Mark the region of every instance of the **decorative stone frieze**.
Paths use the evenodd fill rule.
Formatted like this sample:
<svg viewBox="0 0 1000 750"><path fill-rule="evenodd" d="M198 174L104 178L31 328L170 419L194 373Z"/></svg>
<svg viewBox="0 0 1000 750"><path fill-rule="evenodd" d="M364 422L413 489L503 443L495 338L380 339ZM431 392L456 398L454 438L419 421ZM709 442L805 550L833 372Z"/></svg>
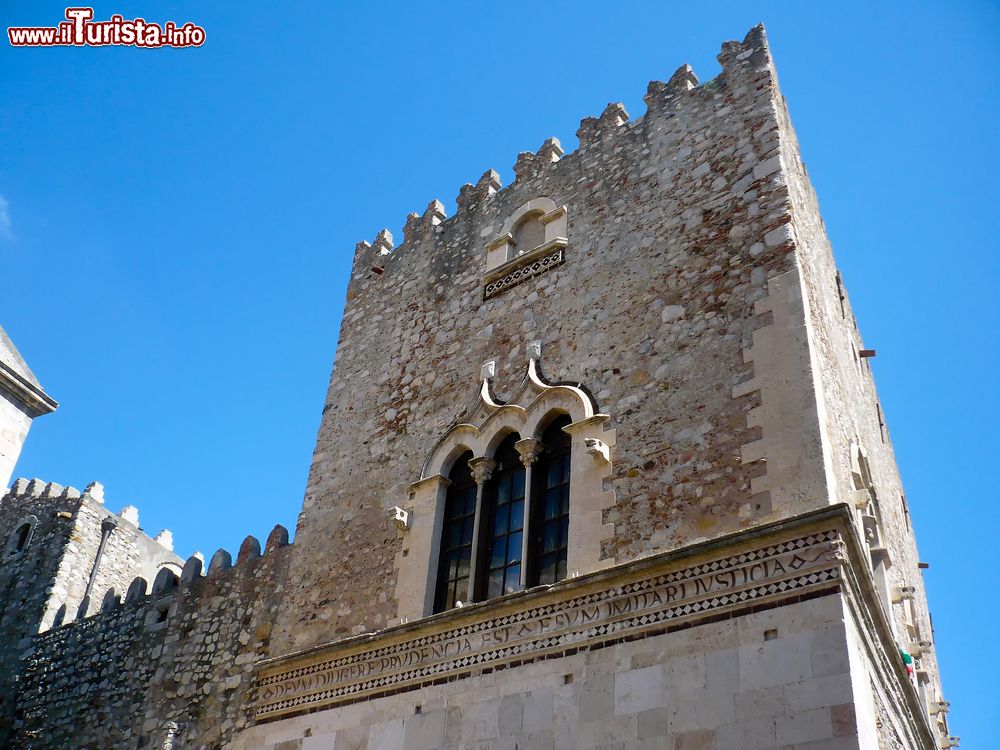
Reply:
<svg viewBox="0 0 1000 750"><path fill-rule="evenodd" d="M260 664L255 715L259 721L415 688L429 682L472 675L507 666L682 628L702 620L835 589L841 584L842 533L830 517L821 527L808 517L797 523L776 525L753 534L752 544L735 536L717 543L653 557L609 570L454 610L422 621L312 649L306 652Z"/></svg>
<svg viewBox="0 0 1000 750"><path fill-rule="evenodd" d="M563 238L556 238L551 242L534 249L497 268L486 276L483 293L484 299L489 299L525 281L564 263L566 258L565 252L566 242Z"/></svg>

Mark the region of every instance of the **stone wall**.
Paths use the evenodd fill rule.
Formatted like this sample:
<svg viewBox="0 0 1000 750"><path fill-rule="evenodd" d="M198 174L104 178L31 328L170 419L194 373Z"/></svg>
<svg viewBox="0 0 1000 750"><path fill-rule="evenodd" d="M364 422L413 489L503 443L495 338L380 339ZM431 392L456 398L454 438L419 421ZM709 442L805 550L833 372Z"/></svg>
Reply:
<svg viewBox="0 0 1000 750"><path fill-rule="evenodd" d="M603 748L710 750L736 748L811 747L844 750L859 748L842 599L831 595L714 623L424 688L417 693L404 693L260 726L243 735L235 746L241 750L318 750L327 748L428 750L442 748L518 748L532 750Z"/></svg>
<svg viewBox="0 0 1000 750"><path fill-rule="evenodd" d="M30 649L32 635L37 633L50 597L49 588L54 582L65 546L69 543L73 514L78 506L78 499L57 496L53 498L44 492L45 484L36 482L29 491L7 493L0 501L0 747L4 746L10 727L16 688L15 677L20 669L20 657ZM19 554L11 549L18 528L25 522L33 523L30 541Z"/></svg>
<svg viewBox="0 0 1000 750"><path fill-rule="evenodd" d="M0 324L0 489L7 486L34 418L50 413L59 405L46 393L6 332Z"/></svg>
<svg viewBox="0 0 1000 750"><path fill-rule="evenodd" d="M782 171L786 174L791 198L795 248L808 312L807 324L819 399L825 464L831 501L845 502L857 506L856 519L863 537L862 517L870 512L877 519L877 547L884 547L885 581L881 595L898 644L916 657L915 665L921 690L929 704L941 701L941 683L932 642L933 632L914 533L886 421L875 386L871 353L864 344L820 216L818 202L799 154L795 135L783 99L778 107L782 123Z"/></svg>
<svg viewBox="0 0 1000 750"><path fill-rule="evenodd" d="M233 567L229 567L229 554L219 550L206 576L201 575L201 561L193 556L186 562L180 582L162 573L149 593L132 594L123 604L109 599L100 613L50 630L37 637L23 665L13 748L138 748L223 747L248 723L255 662L269 654L272 619L283 592L290 549L287 532L280 525L270 534L264 556L257 541L248 536Z"/></svg>
<svg viewBox="0 0 1000 750"><path fill-rule="evenodd" d="M394 250L386 233L357 249L331 384L298 529L291 605L283 611L278 639L285 650L382 627L395 621L394 565L402 543L385 517L386 506L407 506L408 491L436 442L476 398L481 363L496 360L495 391L508 394L524 374L526 341L542 341L541 371L549 381L579 384L592 395L617 435L609 488L615 493L601 555L609 565L806 510L829 502L801 296L782 282L796 268L789 237L790 205L779 156L781 136L774 71L761 28L741 43L726 43L721 76L694 89L691 69L682 67L668 83L650 83L647 114L632 123L616 104L580 125L581 149L561 159L555 142L518 158L516 182L497 193L495 172L461 191L457 215L443 221L440 202L408 220L405 242ZM565 263L484 301L485 246L520 206L543 196L568 209ZM761 327L775 330L769 357L746 357ZM406 565L431 566L428 550L410 550ZM766 462L758 449L762 438L771 440ZM762 358L770 369L766 378L758 372Z"/></svg>
<svg viewBox="0 0 1000 750"><path fill-rule="evenodd" d="M30 427L32 419L26 412L23 405L0 387L0 486L6 486L12 474Z"/></svg>
<svg viewBox="0 0 1000 750"><path fill-rule="evenodd" d="M103 488L95 482L82 493L75 488L34 480L18 479L0 501L0 675L4 686L0 733L9 729L15 678L22 665L21 656L30 651L32 635L97 610L102 602L122 596L131 582L139 576L150 583L162 567L171 566L179 572L182 560L166 547L145 535L129 518L137 521L138 515L118 516L103 507ZM18 551L19 532L27 524L31 529L22 549ZM108 535L98 561L104 524L115 527ZM84 599L92 573L94 577L90 596Z"/></svg>

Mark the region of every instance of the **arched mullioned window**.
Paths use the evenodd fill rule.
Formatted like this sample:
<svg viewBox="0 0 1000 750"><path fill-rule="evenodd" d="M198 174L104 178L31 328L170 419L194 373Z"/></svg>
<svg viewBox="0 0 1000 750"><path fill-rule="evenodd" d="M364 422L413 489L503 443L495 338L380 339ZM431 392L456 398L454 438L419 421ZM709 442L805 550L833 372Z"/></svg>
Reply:
<svg viewBox="0 0 1000 750"><path fill-rule="evenodd" d="M515 432L506 438L498 447L494 456L496 466L484 489L484 504L482 516L485 532L485 553L480 564L482 572L478 575L476 600L487 599L522 589L523 536L525 513L525 468L515 445L520 438Z"/></svg>
<svg viewBox="0 0 1000 750"><path fill-rule="evenodd" d="M476 458L468 450L456 460L448 476L451 483L447 490L441 536L434 604L434 612L444 611L469 598L475 601L487 600L532 586L555 583L567 577L570 507L571 436L562 429L573 422L568 414L555 416L541 435L541 439L522 439L517 432L508 434L488 457ZM475 467L480 472L481 492L475 481L471 463L484 462L489 468Z"/></svg>
<svg viewBox="0 0 1000 750"><path fill-rule="evenodd" d="M473 457L472 451L467 451L456 460L448 476L451 483L447 490L441 540L434 611L439 612L454 607L457 602L467 598L470 576L477 494L477 486L468 463Z"/></svg>
<svg viewBox="0 0 1000 750"><path fill-rule="evenodd" d="M409 619L541 585L549 585L576 574L603 569L614 562L601 557L602 544L614 534L596 510L613 507L614 493L603 488L611 476L615 430L604 430L610 416L598 412L590 396L578 386L546 383L538 373L539 342L530 342L527 370L520 384L501 402L490 390L496 363L484 363L478 399L467 407L460 420L439 439L425 460L419 480L409 486L412 517L431 519L431 523L417 522L410 531L409 546L400 550L396 588L401 619ZM413 564L413 550L427 560L427 565Z"/></svg>
<svg viewBox="0 0 1000 750"><path fill-rule="evenodd" d="M567 576L567 560L570 499L571 437L562 429L572 422L567 414L555 419L544 432L541 439L543 450L533 469L532 516L531 575L529 579L532 585L556 583Z"/></svg>

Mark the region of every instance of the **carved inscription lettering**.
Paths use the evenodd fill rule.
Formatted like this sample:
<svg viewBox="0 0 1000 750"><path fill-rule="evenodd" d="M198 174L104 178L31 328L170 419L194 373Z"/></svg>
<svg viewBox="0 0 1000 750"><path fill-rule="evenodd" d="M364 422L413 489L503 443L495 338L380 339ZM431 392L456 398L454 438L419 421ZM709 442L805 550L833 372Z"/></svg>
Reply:
<svg viewBox="0 0 1000 750"><path fill-rule="evenodd" d="M615 585L524 611L489 619L488 611L479 614L483 619L447 631L379 647L377 639L368 651L301 667L261 675L257 717L417 680L477 665L486 665L654 626L661 622L685 617L838 578L840 568L829 560L838 543L836 532L830 531L682 570Z"/></svg>

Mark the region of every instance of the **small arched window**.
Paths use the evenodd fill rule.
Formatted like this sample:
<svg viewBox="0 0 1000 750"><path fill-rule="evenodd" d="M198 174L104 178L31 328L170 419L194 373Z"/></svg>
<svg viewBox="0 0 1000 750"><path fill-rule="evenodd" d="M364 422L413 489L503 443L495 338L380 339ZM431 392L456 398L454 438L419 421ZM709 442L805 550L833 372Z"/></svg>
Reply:
<svg viewBox="0 0 1000 750"><path fill-rule="evenodd" d="M449 609L468 596L477 494L477 486L468 463L474 456L469 450L456 460L448 476L451 483L447 490L439 559L434 611L439 612Z"/></svg>
<svg viewBox="0 0 1000 750"><path fill-rule="evenodd" d="M571 423L569 416L565 415L555 419L544 432L541 440L544 450L533 468L532 519L532 585L549 584L565 579L567 573L567 564L570 488L571 437L562 429Z"/></svg>
<svg viewBox="0 0 1000 750"><path fill-rule="evenodd" d="M5 556L11 556L18 555L28 548L31 542L36 521L38 520L33 516L28 516L21 519L19 524L7 539L5 550Z"/></svg>
<svg viewBox="0 0 1000 750"><path fill-rule="evenodd" d="M26 548L30 539L31 531L31 525L28 523L23 523L16 532L16 537L15 552L21 552Z"/></svg>
<svg viewBox="0 0 1000 750"><path fill-rule="evenodd" d="M516 225L512 233L514 241L514 254L517 255L534 249L545 243L545 226L540 219L542 212L538 211L527 215Z"/></svg>
<svg viewBox="0 0 1000 750"><path fill-rule="evenodd" d="M523 530L525 513L525 469L515 445L520 437L515 433L508 436L498 447L494 457L496 465L491 478L485 485L483 523L488 532L486 539L486 552L480 564L484 574L477 576L479 584L476 600L487 599L522 589Z"/></svg>

